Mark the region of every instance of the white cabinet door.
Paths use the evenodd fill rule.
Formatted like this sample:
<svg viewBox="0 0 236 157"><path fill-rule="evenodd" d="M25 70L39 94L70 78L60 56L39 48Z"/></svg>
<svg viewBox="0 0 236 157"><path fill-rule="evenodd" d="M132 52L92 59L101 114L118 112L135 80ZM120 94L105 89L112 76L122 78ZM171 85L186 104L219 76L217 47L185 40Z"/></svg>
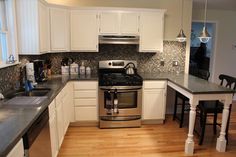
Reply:
<svg viewBox="0 0 236 157"><path fill-rule="evenodd" d="M126 12L128 13L123 13L121 14L120 25L120 33L123 35L138 35L139 33L139 14L135 12Z"/></svg>
<svg viewBox="0 0 236 157"><path fill-rule="evenodd" d="M100 15L100 34L105 35L112 35L119 34L120 24L120 17L119 13L115 12L101 12Z"/></svg>
<svg viewBox="0 0 236 157"><path fill-rule="evenodd" d="M56 115L55 115L50 119L49 123L50 127L50 133L51 143L51 147L52 157L56 157L58 153L59 150L58 145L58 141L57 126Z"/></svg>
<svg viewBox="0 0 236 157"><path fill-rule="evenodd" d="M160 11L161 12L142 12L140 15L140 40L139 51L142 52L162 52L163 50L163 38L164 30L163 32L164 18L164 12Z"/></svg>
<svg viewBox="0 0 236 157"><path fill-rule="evenodd" d="M19 54L30 54L28 55L35 54L40 54L49 51L50 42L49 37L49 10L46 5L46 4L40 1L36 0L20 0L16 1L16 12L17 26L18 48Z"/></svg>
<svg viewBox="0 0 236 157"><path fill-rule="evenodd" d="M143 105L143 119L147 120L148 119L154 120L155 119L164 119L164 110L165 112L164 105L164 90L162 89L156 89L154 90L145 90L143 94L143 100L144 98Z"/></svg>
<svg viewBox="0 0 236 157"><path fill-rule="evenodd" d="M88 10L72 10L71 13L71 50L76 51L82 51L87 52L85 51L94 52L98 52L98 16L96 11Z"/></svg>
<svg viewBox="0 0 236 157"><path fill-rule="evenodd" d="M6 157L24 157L24 152L23 141L21 138L20 140L8 154Z"/></svg>
<svg viewBox="0 0 236 157"><path fill-rule="evenodd" d="M51 44L51 51L57 51L55 52L62 51L69 51L69 13L67 9L59 8L50 8L50 24Z"/></svg>
<svg viewBox="0 0 236 157"><path fill-rule="evenodd" d="M39 20L39 44L40 44L39 48L41 48L38 50L42 53L48 52L50 48L48 47L50 46L49 41L50 43L49 36L50 38L49 31L49 8L44 4L40 2L38 4Z"/></svg>
<svg viewBox="0 0 236 157"><path fill-rule="evenodd" d="M53 100L49 106L49 121L50 135L51 141L52 157L56 157L58 153L59 149L58 144L58 135L57 128L56 113L55 101Z"/></svg>
<svg viewBox="0 0 236 157"><path fill-rule="evenodd" d="M64 121L63 108L62 99L62 95L63 94L59 93L56 98L56 113L57 125L58 139L58 143L59 149L61 145L64 137Z"/></svg>
<svg viewBox="0 0 236 157"><path fill-rule="evenodd" d="M143 113L142 118L145 120L164 120L165 118L165 106L166 95L165 97L167 83L165 82L167 81L144 81L143 84Z"/></svg>
<svg viewBox="0 0 236 157"><path fill-rule="evenodd" d="M127 12L121 11L123 12L118 11L116 12L110 11L106 11L108 12L101 12L100 15L100 34L103 35L138 35L139 33L139 14L136 12Z"/></svg>

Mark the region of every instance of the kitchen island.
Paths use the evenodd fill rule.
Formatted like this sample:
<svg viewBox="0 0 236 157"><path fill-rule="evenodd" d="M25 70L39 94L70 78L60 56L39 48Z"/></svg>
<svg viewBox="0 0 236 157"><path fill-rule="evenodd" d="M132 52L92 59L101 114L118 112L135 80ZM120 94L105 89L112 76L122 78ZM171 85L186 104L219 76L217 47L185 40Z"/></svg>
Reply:
<svg viewBox="0 0 236 157"><path fill-rule="evenodd" d="M225 106L224 110L220 137L218 138L217 143L217 150L222 152L225 151L226 146L225 133L226 122L228 117L229 109L229 104L231 104L234 91L206 81L190 75L184 74L163 73L155 74L144 73L140 73L144 80L162 80L167 81L167 85L181 93L190 99L191 109L190 113L189 130L188 137L186 141L185 148L185 152L189 155L193 154L194 148L193 135L193 131L196 113L196 108L199 100L219 100L224 101ZM34 121L43 111L57 95L62 89L68 81L93 80L98 80L97 75L92 75L89 77L78 77L78 75L72 75L71 77L58 75L59 76L54 76L46 82L38 86L45 86L51 88L53 91L49 98L42 103L40 107L34 108L29 108L13 107L0 104L0 135L1 139L0 148L0 156L5 156L14 146L20 139Z"/></svg>
<svg viewBox="0 0 236 157"><path fill-rule="evenodd" d="M199 101L208 100L218 100L224 103L224 108L222 118L222 123L220 135L217 141L216 147L217 151L221 152L225 152L226 148L226 138L225 138L227 122L229 114L229 107L232 103L233 93L236 92L232 90L204 80L191 75L185 74L176 74L174 75L170 73L150 74L146 74L144 73L140 75L145 79L143 80L151 80L156 79L158 80L167 79L168 81L167 85L185 96L189 98L190 107L189 120L189 129L188 136L185 143L185 153L188 155L192 155L194 152L194 148L193 133L196 115L196 108L199 103Z"/></svg>

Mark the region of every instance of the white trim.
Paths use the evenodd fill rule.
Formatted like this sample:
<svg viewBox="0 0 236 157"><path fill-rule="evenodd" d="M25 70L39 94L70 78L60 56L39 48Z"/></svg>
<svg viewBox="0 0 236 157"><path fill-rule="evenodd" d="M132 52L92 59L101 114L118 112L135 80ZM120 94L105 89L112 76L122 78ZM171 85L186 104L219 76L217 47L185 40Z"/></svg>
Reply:
<svg viewBox="0 0 236 157"><path fill-rule="evenodd" d="M1 63L0 64L0 69L12 66L20 64L22 62L17 62L19 61L16 62L11 64Z"/></svg>

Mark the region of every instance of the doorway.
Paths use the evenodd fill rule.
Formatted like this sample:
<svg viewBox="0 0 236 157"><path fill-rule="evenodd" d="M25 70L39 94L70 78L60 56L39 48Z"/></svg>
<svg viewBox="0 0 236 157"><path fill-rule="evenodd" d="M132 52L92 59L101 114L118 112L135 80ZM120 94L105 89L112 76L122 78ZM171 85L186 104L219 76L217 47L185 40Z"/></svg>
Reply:
<svg viewBox="0 0 236 157"><path fill-rule="evenodd" d="M198 38L199 35L202 30L204 23L200 21L194 21L193 23L192 21L191 35L191 39L190 56L189 71L190 75L195 69L201 69L206 70L210 72L210 76L209 80L212 81L213 81L214 75L214 60L215 49L216 29L216 22L207 22L206 25L208 32L211 36L212 38L205 44L200 42L200 41ZM204 51L201 55L201 59L200 59L199 58L199 52L203 50ZM197 62L200 60L200 62L201 63Z"/></svg>

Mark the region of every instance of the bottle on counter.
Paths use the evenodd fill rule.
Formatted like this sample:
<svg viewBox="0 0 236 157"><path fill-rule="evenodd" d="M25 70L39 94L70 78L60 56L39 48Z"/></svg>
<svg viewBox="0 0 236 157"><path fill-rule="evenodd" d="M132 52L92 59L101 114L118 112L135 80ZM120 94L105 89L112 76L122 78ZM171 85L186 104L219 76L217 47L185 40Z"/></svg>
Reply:
<svg viewBox="0 0 236 157"><path fill-rule="evenodd" d="M85 69L84 62L82 61L81 65L79 69L80 69L79 73L81 74L79 75L85 75Z"/></svg>
<svg viewBox="0 0 236 157"><path fill-rule="evenodd" d="M91 69L88 65L86 68L86 75L91 75Z"/></svg>

